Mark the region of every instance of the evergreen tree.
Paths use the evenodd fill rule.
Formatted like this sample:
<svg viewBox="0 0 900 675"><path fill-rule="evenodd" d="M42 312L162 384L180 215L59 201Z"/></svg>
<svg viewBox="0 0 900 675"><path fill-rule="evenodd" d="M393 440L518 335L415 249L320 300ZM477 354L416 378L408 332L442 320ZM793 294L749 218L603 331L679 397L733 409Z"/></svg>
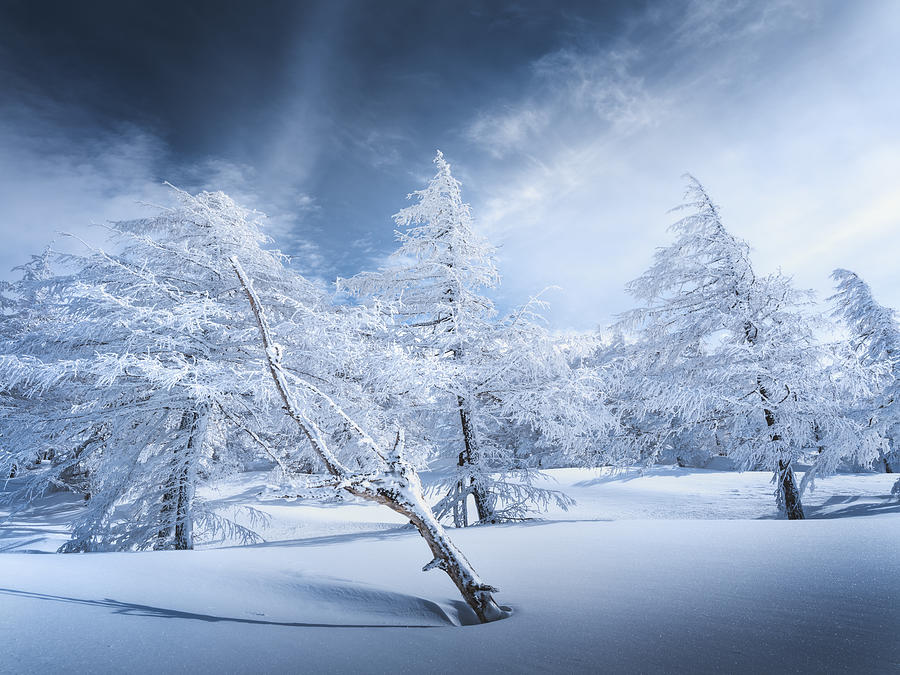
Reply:
<svg viewBox="0 0 900 675"><path fill-rule="evenodd" d="M426 356L452 360L454 367L441 369L447 376L444 399L453 410L461 441L457 456L457 474L453 490L461 497L454 518L458 526L466 523L465 496L473 495L480 521L490 521L493 515L492 500L472 469L482 462L482 450L474 408L473 375L471 365L478 357L475 345L480 341L495 311L492 302L480 293L481 289L495 287L499 281L491 247L474 229L469 205L462 201L460 184L451 174L449 164L439 151L434 161L437 171L427 187L408 196L416 202L395 215L394 220L403 230L396 233L401 245L392 257L392 264L376 273L362 274L342 282L343 287L358 295L374 297L379 305L391 314L398 326L397 337Z"/></svg>
<svg viewBox="0 0 900 675"><path fill-rule="evenodd" d="M4 330L0 369L5 397L16 402L2 411L3 471L11 472L27 458L51 450L56 458L48 470L30 472L9 497L20 504L56 485L78 490L88 499L74 523L72 541L64 548L71 551L139 548L192 549L196 521L208 529L225 528L250 539L253 535L203 507L194 493L201 478L234 466L266 445L265 440L283 425L270 386L247 361L247 339L255 337L227 257L238 252L270 290L270 303L277 319L296 322L299 309L320 302L323 296L285 268L281 254L261 248L265 242L257 215L242 208L220 192L190 195L176 190L179 205L151 218L116 223L109 229L118 252L90 249L86 255L60 257L68 272L40 276L27 272L19 286L27 310L13 316L20 329L13 335ZM89 481L72 481L72 475L89 476Z"/></svg>
<svg viewBox="0 0 900 675"><path fill-rule="evenodd" d="M408 196L416 202L395 215L400 246L383 269L339 281L340 288L369 299L375 307L391 318L393 329L389 339L418 357L421 367L420 379L430 384L432 435L435 445L453 447L453 470L446 497L438 504L438 514L451 513L456 526L467 526L470 495L481 523L522 516L533 506L543 506L551 499L564 506L570 501L557 492L538 489L531 484L541 444L566 453L592 433L588 412L596 406L594 379L572 372L563 350L540 325L535 312L538 300L499 320L491 300L481 293L499 284L492 248L475 230L469 205L462 201L461 188L440 151L434 161L437 171L426 187ZM422 401L417 401L416 416L423 417Z"/></svg>
<svg viewBox="0 0 900 675"><path fill-rule="evenodd" d="M872 398L867 401L861 413L869 427L884 439L885 445L881 458L885 471L889 473L897 472L900 461L900 376L900 328L895 311L878 303L874 298L870 286L853 272L843 269L836 269L831 276L837 283L836 293L830 299L835 305L834 314L846 324L850 332L850 344L863 363L880 368L882 382Z"/></svg>
<svg viewBox="0 0 900 675"><path fill-rule="evenodd" d="M872 461L873 443L858 442L859 424L843 415L840 399L832 395L838 376L833 353L816 341L809 309L812 293L796 290L785 275L756 276L749 257L749 246L726 231L717 208L697 180L689 176L686 203L680 208L692 211L672 226L676 241L657 251L653 265L627 288L646 305L623 316L623 326L640 328L643 367L638 387L643 394L630 416L640 419L666 420L674 432L690 434L706 447L724 447L742 469L765 467L773 469L777 502L790 519L804 518L800 487L794 476L793 464L800 459L813 463L809 476L833 471L846 456L864 464ZM856 395L864 383L844 372L840 385ZM661 435L650 433L643 437L657 444Z"/></svg>

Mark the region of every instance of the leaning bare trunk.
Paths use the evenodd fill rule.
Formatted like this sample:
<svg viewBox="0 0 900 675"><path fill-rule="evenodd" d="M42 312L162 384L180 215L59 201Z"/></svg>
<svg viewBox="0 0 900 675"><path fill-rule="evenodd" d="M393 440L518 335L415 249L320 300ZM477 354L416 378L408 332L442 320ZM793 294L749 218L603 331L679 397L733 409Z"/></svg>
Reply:
<svg viewBox="0 0 900 675"><path fill-rule="evenodd" d="M467 603L482 623L498 620L509 615L509 608L498 606L492 595L497 589L485 583L464 556L448 537L443 527L435 517L425 499L419 476L414 467L395 455L389 469L387 485L383 487L369 485L364 488L349 486L344 489L358 497L383 504L409 520L426 541L432 553L432 561L423 567L424 571L437 568L441 569L448 575Z"/></svg>
<svg viewBox="0 0 900 675"><path fill-rule="evenodd" d="M257 295L237 258L233 257L231 261L256 319L270 374L288 415L296 422L317 456L335 480L337 486L360 498L384 504L410 521L427 542L432 554L432 561L425 566L425 570L439 568L445 571L481 622L488 622L507 617L510 610L497 604L491 594L497 590L484 582L449 538L427 503L417 470L402 458L403 443L402 433L398 432L394 448L389 452L385 452L325 394L299 378L294 378L326 402L360 435L361 439L382 462L382 469L373 475L354 474L341 463L328 447L318 427L297 405L287 384L287 377L281 363L282 349L272 341L266 318Z"/></svg>

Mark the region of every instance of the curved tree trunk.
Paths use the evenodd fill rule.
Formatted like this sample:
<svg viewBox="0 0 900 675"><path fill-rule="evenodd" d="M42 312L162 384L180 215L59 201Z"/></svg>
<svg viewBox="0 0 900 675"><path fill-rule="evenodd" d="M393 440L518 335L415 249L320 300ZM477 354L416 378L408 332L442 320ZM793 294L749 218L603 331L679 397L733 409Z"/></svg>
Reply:
<svg viewBox="0 0 900 675"><path fill-rule="evenodd" d="M236 257L231 257L231 263L246 294L257 323L270 374L288 415L295 421L326 469L335 478L335 486L363 499L380 503L401 514L411 522L428 544L433 560L424 566L425 571L436 568L444 570L478 618L483 623L501 619L509 615L510 609L497 604L492 595L497 589L485 583L449 538L427 503L418 473L402 456L403 444L402 433L398 432L394 448L388 452L376 445L374 441L325 394L299 377L294 379L324 400L360 435L361 439L382 462L382 469L373 475L355 474L345 467L329 449L319 428L296 404L287 383L287 377L281 364L282 349L272 341L264 311L251 283Z"/></svg>
<svg viewBox="0 0 900 675"><path fill-rule="evenodd" d="M355 496L385 505L410 520L431 549L432 561L423 567L423 571L439 568L448 575L467 603L482 623L494 621L509 616L510 610L497 604L492 595L498 589L485 583L464 556L448 537L443 527L433 514L425 499L419 476L414 467L395 455L389 463L390 471L385 485L380 487L363 478L364 487L351 484L343 488Z"/></svg>

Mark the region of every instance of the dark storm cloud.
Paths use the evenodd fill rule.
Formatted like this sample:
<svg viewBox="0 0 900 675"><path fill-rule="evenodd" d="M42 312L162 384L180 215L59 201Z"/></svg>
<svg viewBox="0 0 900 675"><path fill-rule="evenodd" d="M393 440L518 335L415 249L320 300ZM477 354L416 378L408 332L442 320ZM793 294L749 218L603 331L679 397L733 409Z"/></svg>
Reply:
<svg viewBox="0 0 900 675"><path fill-rule="evenodd" d="M161 136L179 154L217 153L235 144L245 153L253 149L255 129L270 127L280 114L281 105L309 88L316 99L310 112L338 123L346 119L384 122L422 117L427 135L446 122L448 111L465 109L478 94L513 93L517 80L499 76L526 67L529 59L551 49L569 23L563 14L548 9L488 9L489 5L457 3L388 2L384 3L212 2L9 2L0 5L0 38L2 42L2 83L8 98L21 97L39 107L48 98L66 118L56 122L86 128L128 121Z"/></svg>
<svg viewBox="0 0 900 675"><path fill-rule="evenodd" d="M266 12L254 12L250 3L57 2L5 2L0 8L0 43L2 47L2 85L9 98L18 97L62 126L85 132L126 122L148 129L185 155L211 152L238 121L267 113L259 101L278 101L288 52L303 21L293 8L296 3L269 4Z"/></svg>
<svg viewBox="0 0 900 675"><path fill-rule="evenodd" d="M0 8L0 85L5 95L2 107L8 133L31 136L36 153L96 157L115 138L134 135L155 143L154 152L143 154L140 174L156 182L166 179L189 188L223 187L254 196L255 205L283 220L281 245L290 250L309 237L318 241L333 272L352 273L369 244L381 249L391 244L390 216L426 171L434 148L456 146L471 114L498 96L514 97L534 59L564 43L582 40L586 20L601 35L614 33L622 11L614 3L586 11L593 3L560 11L555 3L526 4L389 2L176 2L116 2L60 3L6 2ZM209 172L210 162L225 173L225 185L209 185L222 174Z"/></svg>

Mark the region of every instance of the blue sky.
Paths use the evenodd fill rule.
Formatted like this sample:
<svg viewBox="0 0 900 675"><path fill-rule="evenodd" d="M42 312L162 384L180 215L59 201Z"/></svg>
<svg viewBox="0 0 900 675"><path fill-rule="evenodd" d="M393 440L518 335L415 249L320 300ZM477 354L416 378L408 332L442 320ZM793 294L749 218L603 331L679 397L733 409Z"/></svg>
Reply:
<svg viewBox="0 0 900 675"><path fill-rule="evenodd" d="M302 270L326 280L376 266L394 246L391 215L405 205L405 195L427 181L437 147L452 164L483 233L497 245L503 284L495 296L501 307L510 307L552 284L550 323L557 328L591 329L631 306L622 286L648 266L655 246L664 245L687 170L697 176L720 204L728 226L751 244L761 272L780 268L824 297L830 292L829 273L836 266L852 268L870 281L882 302L900 308L900 239L900 3L690 1L637 3L295 2L89 3L32 3L10 0L0 5L0 159L0 275L41 248L61 229L96 238L89 223L133 216L167 199L163 179L190 189L219 188L270 215L271 234Z"/></svg>

